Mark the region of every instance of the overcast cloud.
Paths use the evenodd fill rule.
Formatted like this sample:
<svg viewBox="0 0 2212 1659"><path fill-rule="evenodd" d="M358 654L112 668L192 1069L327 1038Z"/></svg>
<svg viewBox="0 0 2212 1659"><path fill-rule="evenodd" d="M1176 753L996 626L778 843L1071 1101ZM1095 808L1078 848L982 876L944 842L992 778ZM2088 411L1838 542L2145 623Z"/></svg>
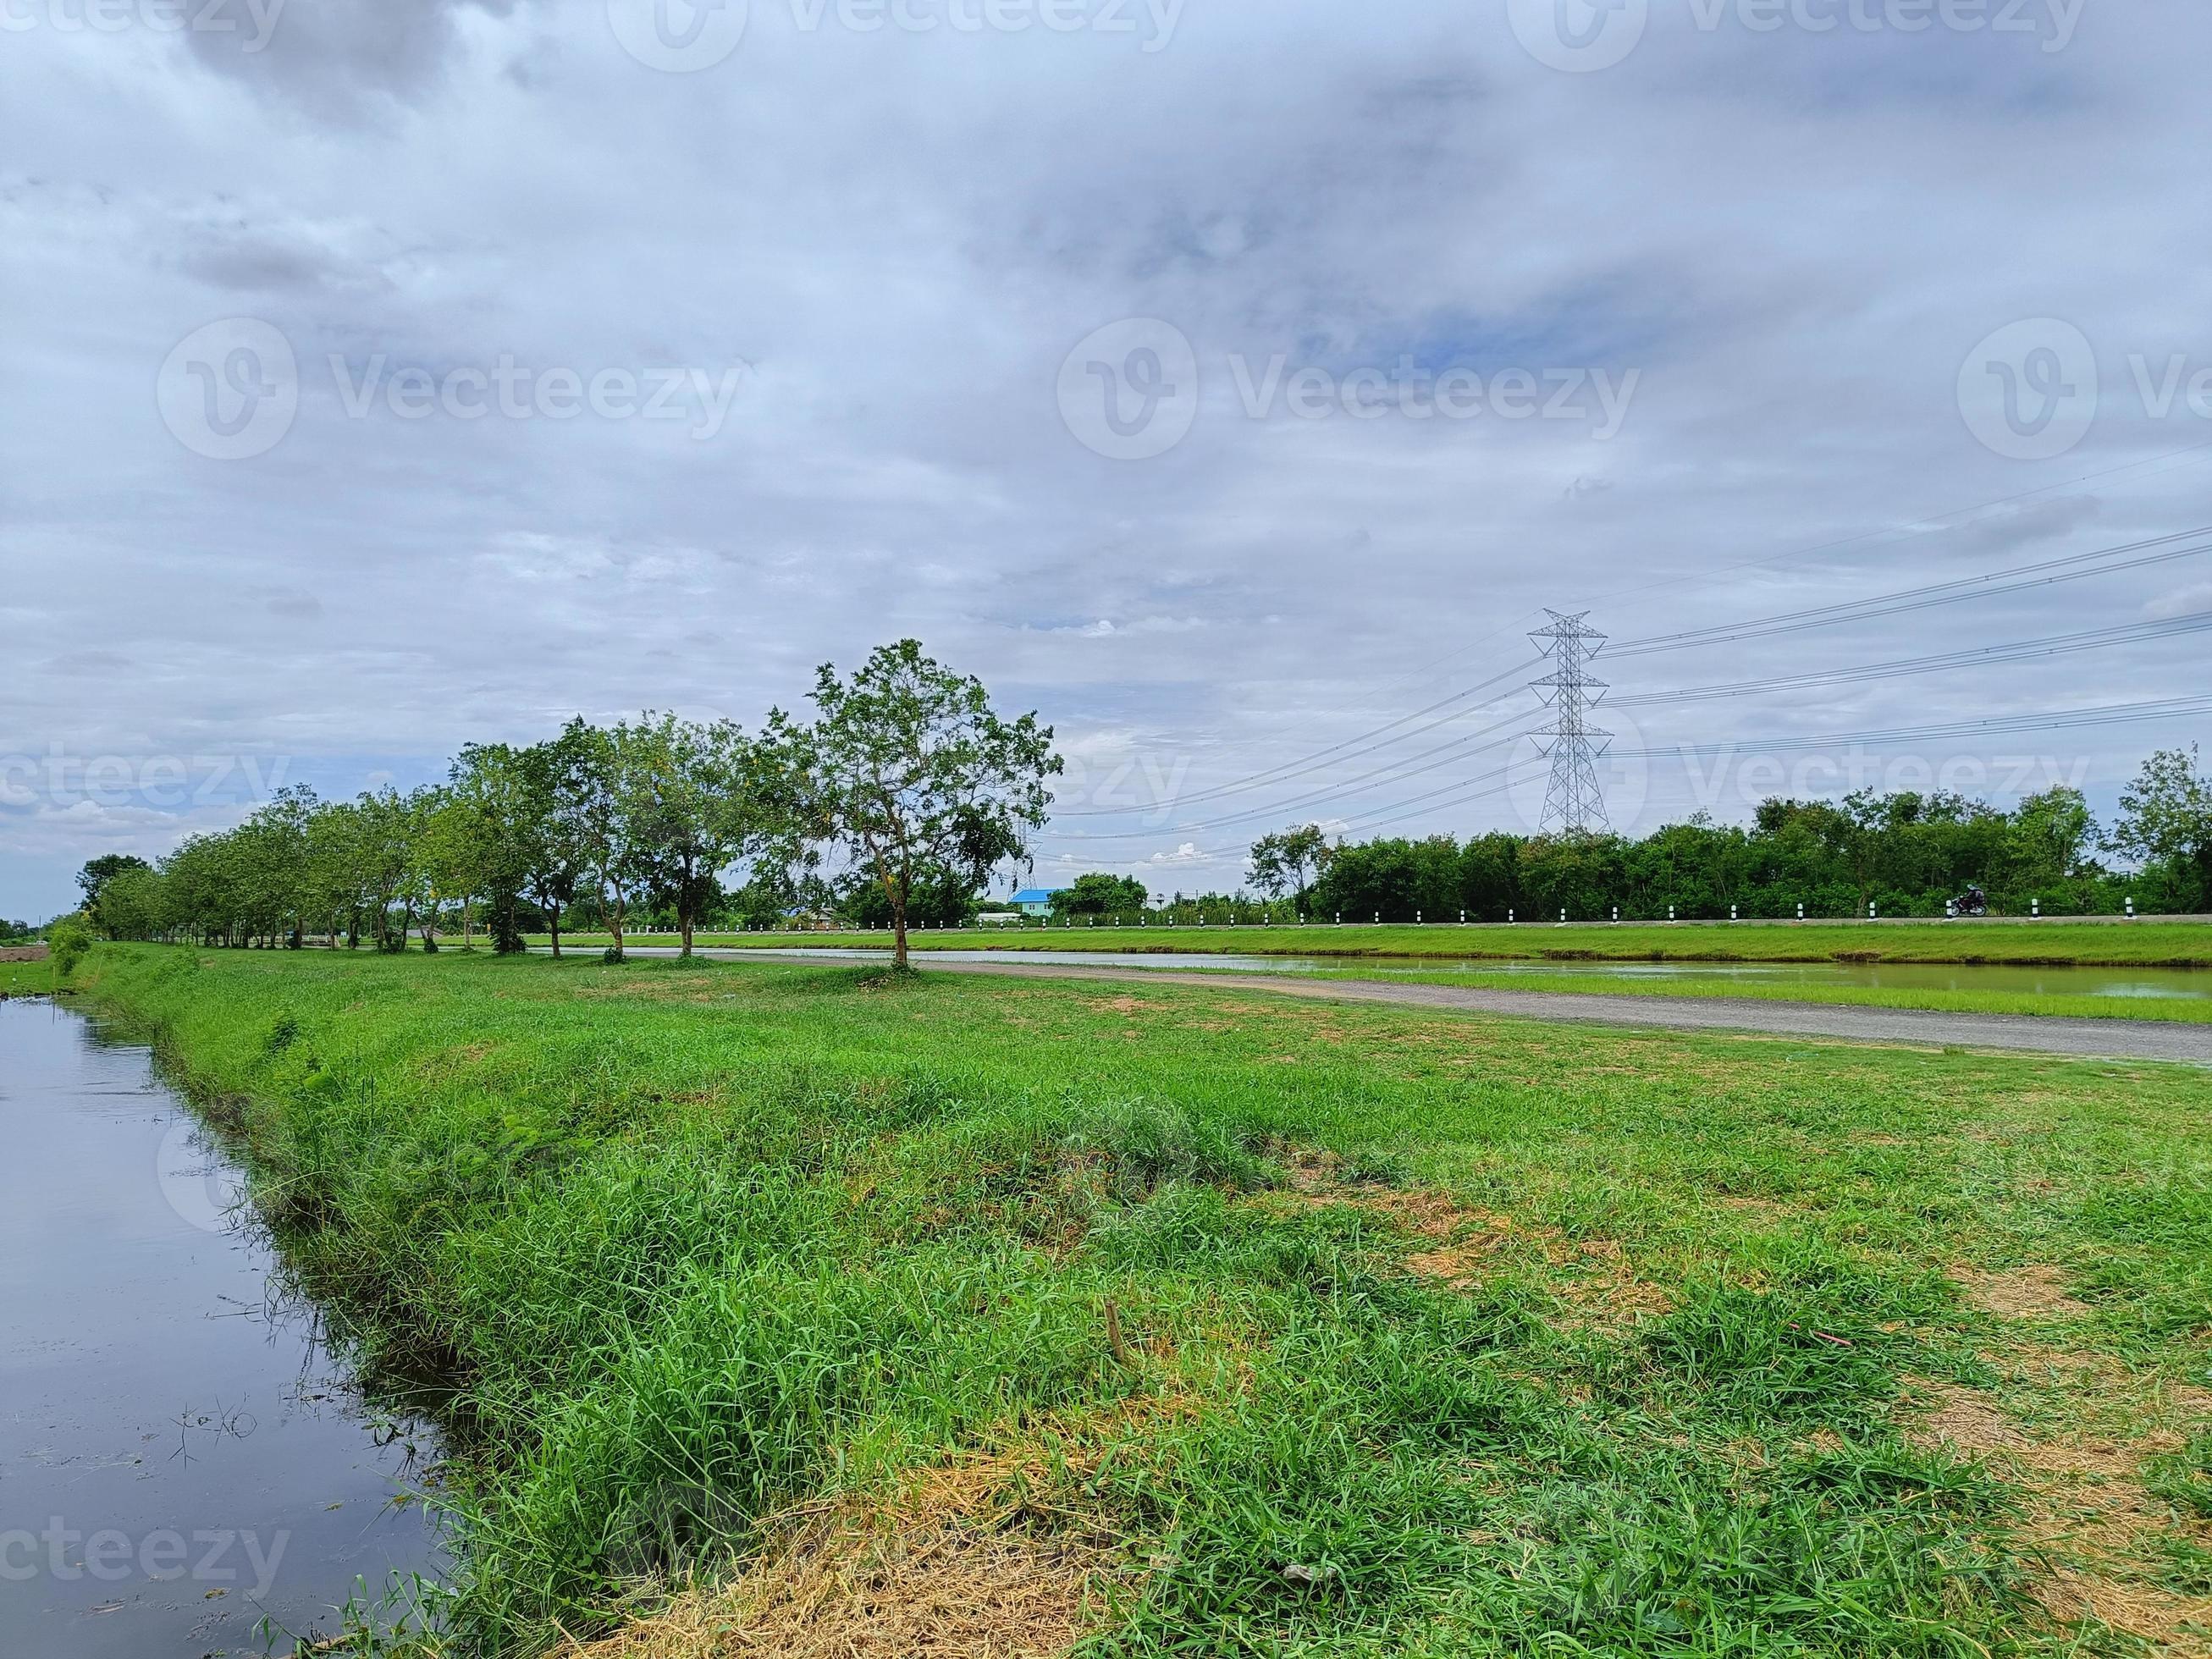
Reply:
<svg viewBox="0 0 2212 1659"><path fill-rule="evenodd" d="M1417 764L1443 742L1537 712L1518 674L1464 701L1459 721L1388 749L1361 733L1523 664L1543 606L1579 611L1621 641L1830 604L2212 524L2212 288L2202 82L2212 15L2192 0L1642 0L1364 5L1315 0L0 0L0 914L51 914L85 857L118 848L155 856L285 781L337 793L437 777L455 747L655 707L744 720L801 702L813 667L907 634L1056 726L1073 773L1038 872L1131 871L1160 893L1234 886L1257 832L1306 817L1395 832L1533 826L1543 774L1529 739ZM1840 792L1793 740L2207 694L2204 638L2184 633L2097 651L1776 695L1620 709L1624 748L1775 744L1774 775L1694 756L1621 763L1615 824L1643 831L1701 806L1740 819L1758 792ZM1625 696L2212 612L2212 556L1836 628L1620 659L1607 674ZM2000 800L2063 775L2106 808L2145 751L2212 734L2204 716L1872 744L1872 781L1937 772ZM1203 794L1340 744L1317 768L1242 793ZM1530 783L1482 793L1510 753Z"/></svg>

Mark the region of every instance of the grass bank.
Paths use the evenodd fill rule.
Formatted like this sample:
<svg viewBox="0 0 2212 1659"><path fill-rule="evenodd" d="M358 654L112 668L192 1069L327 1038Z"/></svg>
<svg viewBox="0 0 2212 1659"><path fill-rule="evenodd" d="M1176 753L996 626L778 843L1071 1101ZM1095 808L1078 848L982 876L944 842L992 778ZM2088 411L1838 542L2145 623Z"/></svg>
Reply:
<svg viewBox="0 0 2212 1659"><path fill-rule="evenodd" d="M915 951L982 948L1018 950L1520 959L1563 956L1582 959L1705 962L1871 962L2044 965L2212 967L2212 923L2142 920L2138 921L1726 923L1583 925L1358 926L1290 927L1091 927L915 933L909 941ZM812 944L860 948L890 948L890 934L855 931L834 934L700 934L697 943L718 948L774 948ZM607 935L564 935L564 948L603 949ZM632 943L663 945L672 939L633 936Z"/></svg>
<svg viewBox="0 0 2212 1659"><path fill-rule="evenodd" d="M2212 1145L2199 1073L1574 1029L1384 1009L1307 1007L1200 989L994 982L820 969L214 952L104 948L82 970L95 1000L141 1023L250 1163L257 1198L303 1279L345 1312L366 1362L446 1374L465 1436L445 1492L469 1530L443 1651L453 1655L994 1652L1358 1654L2038 1655L2201 1651L2212 1613L2205 1431Z"/></svg>

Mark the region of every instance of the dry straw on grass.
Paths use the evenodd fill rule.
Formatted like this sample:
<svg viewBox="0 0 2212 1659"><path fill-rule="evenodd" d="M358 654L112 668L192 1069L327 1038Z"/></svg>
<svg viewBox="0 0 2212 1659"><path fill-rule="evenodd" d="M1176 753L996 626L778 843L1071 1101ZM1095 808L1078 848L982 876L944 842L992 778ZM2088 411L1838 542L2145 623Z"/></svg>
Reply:
<svg viewBox="0 0 2212 1659"><path fill-rule="evenodd" d="M917 1473L888 1502L852 1498L791 1511L774 1530L779 1542L732 1584L687 1593L659 1615L635 1622L611 1638L563 1647L557 1659L1047 1659L1067 1652L1096 1621L1106 1579L1115 1570L1117 1540L1092 1517L1050 1506L1049 1461L1033 1439L1018 1450L973 1456ZM1058 1448L1068 1468L1085 1468L1120 1430L1139 1422L1176 1417L1190 1407L1185 1397L1173 1394L1129 1403L1108 1419L1077 1425Z"/></svg>
<svg viewBox="0 0 2212 1659"><path fill-rule="evenodd" d="M2212 1543L2212 1529L2179 1516L2146 1490L2142 1478L2144 1456L2178 1447L2180 1437L2160 1431L2125 1443L2087 1434L2051 1440L2027 1434L1990 1395L1954 1383L1917 1382L1917 1412L1907 1431L1916 1442L1987 1457L2002 1473L2014 1476L2025 1498L2026 1531L2041 1554L2043 1571L2034 1593L2052 1616L2070 1625L2093 1620L2136 1638L2160 1655L2212 1654L2212 1600L2179 1594L2147 1580L2148 1547L2160 1534L2179 1531L2202 1543Z"/></svg>

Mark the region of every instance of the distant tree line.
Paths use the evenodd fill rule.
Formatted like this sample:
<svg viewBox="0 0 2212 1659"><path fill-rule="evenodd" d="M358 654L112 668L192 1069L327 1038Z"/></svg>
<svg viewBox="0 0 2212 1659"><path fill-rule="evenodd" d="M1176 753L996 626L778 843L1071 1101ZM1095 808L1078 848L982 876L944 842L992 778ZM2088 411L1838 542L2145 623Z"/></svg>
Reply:
<svg viewBox="0 0 2212 1659"><path fill-rule="evenodd" d="M1060 764L1035 714L1002 720L980 682L945 669L911 640L880 648L849 678L819 670L810 722L772 710L759 732L653 714L603 726L573 719L556 737L533 745L470 744L452 762L446 783L404 792L388 787L331 802L305 787L285 788L234 830L191 837L155 867L121 854L94 860L82 874L88 915L110 938L191 939L214 945L298 948L311 935L384 951L474 945L480 933L499 952L522 951L526 934L590 928L611 933L613 961L641 924L672 920L687 955L702 926L780 917L809 904L864 902L878 908L904 963L907 931L954 893L972 895L1000 864L1025 864Z"/></svg>
<svg viewBox="0 0 2212 1659"><path fill-rule="evenodd" d="M2123 797L2118 823L2101 831L2081 792L2063 786L2027 799L2010 811L1951 793L1856 793L1838 802L1769 799L1747 826L1719 825L1701 814L1638 840L1617 836L1534 837L1495 831L1460 842L1448 836L1334 845L1312 825L1263 838L1251 848L1252 878L1261 891L1316 919L1480 920L1607 917L1617 905L1625 919L1698 918L1795 916L1801 902L1808 915L1941 916L1948 901L1978 887L1999 913L2118 914L2130 897L2147 913L2212 911L2212 787L2193 749L2155 754ZM2134 867L2122 872L2098 861L2099 852L2119 854Z"/></svg>

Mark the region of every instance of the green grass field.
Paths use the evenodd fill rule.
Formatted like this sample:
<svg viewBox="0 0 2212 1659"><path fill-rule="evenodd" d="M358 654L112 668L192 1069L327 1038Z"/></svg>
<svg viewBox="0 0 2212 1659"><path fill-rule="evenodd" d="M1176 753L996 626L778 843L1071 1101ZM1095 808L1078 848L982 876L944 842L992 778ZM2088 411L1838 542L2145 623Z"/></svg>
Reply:
<svg viewBox="0 0 2212 1659"><path fill-rule="evenodd" d="M1953 989L1907 986L1857 987L1747 981L1740 978L1684 976L1648 980L1498 973L1473 970L1364 970L1351 965L1335 965L1319 970L1318 978L1385 979L1502 990L1557 992L1580 994L1764 1000L1938 1012L2212 1024L2212 996L2197 998L2093 995L1996 989Z"/></svg>
<svg viewBox="0 0 2212 1659"><path fill-rule="evenodd" d="M467 1553L435 1651L699 1659L708 1654L1462 1655L1951 1656L2203 1653L2212 1638L2212 1120L2200 1071L1594 1030L1378 1008L1310 1006L1200 988L994 981L791 964L698 965L103 947L79 970L91 1003L140 1024L238 1148L295 1272L338 1312L374 1376L441 1377L455 1445L439 1494L466 1520Z"/></svg>
<svg viewBox="0 0 2212 1659"><path fill-rule="evenodd" d="M1863 961L2212 967L2212 924L2144 920L2133 921L1667 924L1286 927L1064 927L915 932L909 938L915 950L975 949L1143 951L1210 953L1524 958L1565 953L1599 959L1746 962ZM854 932L831 934L702 933L696 942L719 948L771 948L807 944L890 948L889 933ZM564 945L598 949L609 942L605 934L564 935ZM633 942L663 945L672 939L633 936Z"/></svg>
<svg viewBox="0 0 2212 1659"><path fill-rule="evenodd" d="M0 954L0 996L45 995L54 987L54 976L49 963L43 959L34 961L17 959L27 953L18 949Z"/></svg>
<svg viewBox="0 0 2212 1659"><path fill-rule="evenodd" d="M2012 925L1738 927L1687 923L1676 927L1523 928L1180 929L1055 929L1017 934L917 933L910 937L917 951L985 948L1136 956L1170 951L1208 955L1310 955L1325 978L1396 978L1490 989L1787 1001L1931 1011L2212 1024L2212 997L2111 996L2043 990L1775 983L1691 974L1646 980L1561 974L1540 976L1440 965L1446 959L1556 959L1716 964L1863 962L1876 955L1891 966L1960 963L1996 969L2031 967L2212 968L2212 927L2195 923L2053 924ZM889 935L860 933L700 936L705 948L890 948ZM586 954L605 948L607 935L581 935L563 943ZM1439 960L1434 971L1413 970L1393 957ZM633 945L670 949L673 940L659 935L632 939Z"/></svg>

